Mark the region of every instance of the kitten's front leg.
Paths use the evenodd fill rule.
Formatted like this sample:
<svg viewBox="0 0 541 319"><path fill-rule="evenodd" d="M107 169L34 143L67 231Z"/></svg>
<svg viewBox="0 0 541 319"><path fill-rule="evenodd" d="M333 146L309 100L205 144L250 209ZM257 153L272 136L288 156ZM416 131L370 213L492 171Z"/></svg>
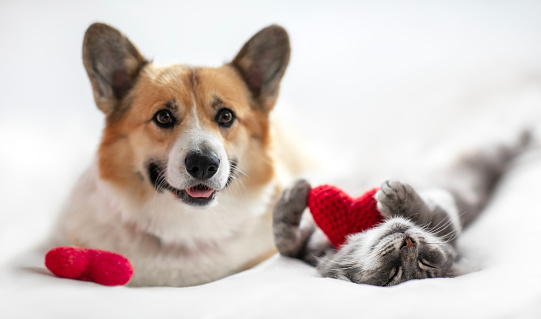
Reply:
<svg viewBox="0 0 541 319"><path fill-rule="evenodd" d="M375 196L378 209L385 218L390 218L398 216L403 216L415 222L420 226L425 227L434 232L441 237L454 234L459 231L460 225L453 197L450 193L443 190L436 190L419 194L410 185L402 183L398 181L387 181L382 184L380 189Z"/></svg>
<svg viewBox="0 0 541 319"><path fill-rule="evenodd" d="M284 191L281 196L276 205L273 212L273 228L275 244L281 255L297 258L315 266L318 262L318 258L327 252L332 246L328 240L316 226L310 214L303 214L307 207L307 203L308 195L311 189L310 184L304 180L300 180L295 183L293 187Z"/></svg>
<svg viewBox="0 0 541 319"><path fill-rule="evenodd" d="M393 180L388 180L381 185L380 190L376 193L375 197L377 201L377 207L381 214L386 218L391 218L397 216L402 216L421 223L429 214L429 210L422 198L418 194L410 185Z"/></svg>
<svg viewBox="0 0 541 319"><path fill-rule="evenodd" d="M305 180L300 180L295 183L293 187L284 191L275 206L273 213L273 228L275 243L278 250L282 255L292 257L298 257L305 244L306 239L300 229L300 225L304 210L307 208L307 198L312 186Z"/></svg>

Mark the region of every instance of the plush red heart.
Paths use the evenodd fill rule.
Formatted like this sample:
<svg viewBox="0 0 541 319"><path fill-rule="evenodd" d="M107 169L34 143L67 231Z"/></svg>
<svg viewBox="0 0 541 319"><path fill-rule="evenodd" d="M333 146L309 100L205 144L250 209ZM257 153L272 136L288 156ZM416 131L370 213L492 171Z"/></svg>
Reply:
<svg viewBox="0 0 541 319"><path fill-rule="evenodd" d="M358 233L375 226L383 221L383 218L377 209L377 203L373 196L380 188L375 188L367 192L358 198L354 199L341 190L334 186L328 185L322 185L311 190L308 197L308 206L316 223L326 235L331 242L335 247L340 248L346 240L346 237L350 234Z"/></svg>
<svg viewBox="0 0 541 319"><path fill-rule="evenodd" d="M128 259L121 255L113 252L94 249L88 249L72 247L57 247L49 251L45 257L45 265L52 273L59 277L73 279L96 282L96 283L109 286L122 285L126 284L132 277L134 271L132 266Z"/></svg>

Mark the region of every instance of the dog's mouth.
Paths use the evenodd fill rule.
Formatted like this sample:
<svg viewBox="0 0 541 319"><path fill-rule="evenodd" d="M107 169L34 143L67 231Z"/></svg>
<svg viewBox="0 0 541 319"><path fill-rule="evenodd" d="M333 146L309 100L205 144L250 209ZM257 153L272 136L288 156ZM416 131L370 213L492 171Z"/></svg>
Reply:
<svg viewBox="0 0 541 319"><path fill-rule="evenodd" d="M150 180L156 190L160 192L164 190L170 191L173 195L187 204L195 206L205 206L211 203L215 198L217 190L203 183L200 183L185 189L177 189L170 185L166 180L164 170L157 163L150 163L148 168Z"/></svg>
<svg viewBox="0 0 541 319"><path fill-rule="evenodd" d="M190 197L194 198L209 198L215 191L214 189L202 184L199 184L195 186L187 189L186 190L186 191Z"/></svg>

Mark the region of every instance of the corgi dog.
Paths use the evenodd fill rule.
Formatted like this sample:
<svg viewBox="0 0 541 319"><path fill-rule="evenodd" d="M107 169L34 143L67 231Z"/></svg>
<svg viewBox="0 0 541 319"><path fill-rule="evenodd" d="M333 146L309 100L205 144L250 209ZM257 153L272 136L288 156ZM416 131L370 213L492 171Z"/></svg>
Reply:
<svg viewBox="0 0 541 319"><path fill-rule="evenodd" d="M245 44L232 62L219 67L193 67L185 65L157 66L143 57L135 46L119 31L105 24L95 23L86 30L83 47L83 62L91 83L96 105L105 115L105 126L95 161L78 181L60 219L57 233L64 244L114 251L125 255L134 266L134 276L128 285L135 286L191 286L210 282L249 268L275 253L272 232L272 206L281 192L278 161L269 115L277 100L280 84L290 59L290 46L287 32L280 26L272 25L260 31Z"/></svg>

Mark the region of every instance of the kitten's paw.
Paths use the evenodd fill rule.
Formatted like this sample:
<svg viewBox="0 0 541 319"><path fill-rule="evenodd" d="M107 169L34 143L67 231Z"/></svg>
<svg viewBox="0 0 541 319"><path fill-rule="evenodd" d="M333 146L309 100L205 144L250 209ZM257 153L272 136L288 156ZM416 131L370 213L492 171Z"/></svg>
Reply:
<svg viewBox="0 0 541 319"><path fill-rule="evenodd" d="M375 198L377 201L377 207L381 214L387 218L398 215L409 215L416 206L422 201L415 191L410 185L401 183L401 182L393 180L388 180L381 185L380 190L376 193Z"/></svg>
<svg viewBox="0 0 541 319"><path fill-rule="evenodd" d="M302 179L297 181L292 187L284 191L275 206L273 214L275 222L284 222L288 224L299 224L301 219L302 214L307 207L307 201L309 193L311 190L311 185L305 180Z"/></svg>

